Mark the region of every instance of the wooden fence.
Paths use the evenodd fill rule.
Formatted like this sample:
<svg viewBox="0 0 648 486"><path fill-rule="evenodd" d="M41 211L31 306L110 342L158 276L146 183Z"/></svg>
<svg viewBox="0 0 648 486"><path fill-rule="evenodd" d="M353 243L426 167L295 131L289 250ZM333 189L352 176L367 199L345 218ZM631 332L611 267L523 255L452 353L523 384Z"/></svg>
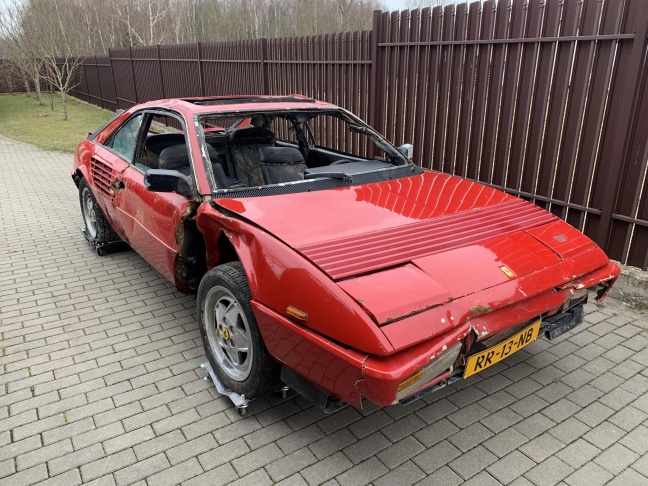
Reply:
<svg viewBox="0 0 648 486"><path fill-rule="evenodd" d="M416 161L423 166L477 180L530 200L550 210L593 238L612 258L648 270L648 63L647 59L648 1L639 0L491 0L439 8L374 14L373 31L306 37L111 49L108 56L87 57L74 96L113 110L156 98L232 94L279 94L300 93L346 107L367 121L397 144L413 142Z"/></svg>

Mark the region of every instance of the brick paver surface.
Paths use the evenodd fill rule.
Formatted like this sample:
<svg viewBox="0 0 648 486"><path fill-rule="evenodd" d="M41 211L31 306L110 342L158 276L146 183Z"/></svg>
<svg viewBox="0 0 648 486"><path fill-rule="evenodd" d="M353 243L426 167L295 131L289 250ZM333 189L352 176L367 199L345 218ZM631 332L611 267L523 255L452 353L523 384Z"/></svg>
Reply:
<svg viewBox="0 0 648 486"><path fill-rule="evenodd" d="M98 258L82 238L78 195L69 175L72 157L0 138L0 339L0 483L4 486L38 484L148 485L301 484L482 484L549 485L648 484L648 322L645 315L613 302L604 306L588 305L585 325L554 343L540 339L502 364L406 407L346 409L327 416L299 397L258 399L244 419L203 378L199 364L204 360L192 296L181 295L132 250Z"/></svg>

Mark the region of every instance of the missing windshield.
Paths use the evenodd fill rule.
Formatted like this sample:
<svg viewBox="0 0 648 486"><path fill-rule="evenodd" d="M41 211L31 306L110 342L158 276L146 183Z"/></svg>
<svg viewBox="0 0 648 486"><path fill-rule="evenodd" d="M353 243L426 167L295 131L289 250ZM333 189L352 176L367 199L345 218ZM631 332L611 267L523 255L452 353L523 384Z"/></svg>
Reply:
<svg viewBox="0 0 648 486"><path fill-rule="evenodd" d="M309 180L327 178L353 183L356 179L356 174L412 165L399 151L367 125L344 110L291 110L251 111L202 115L197 120L209 160L217 190L229 190L245 188L257 188L280 184L304 183Z"/></svg>

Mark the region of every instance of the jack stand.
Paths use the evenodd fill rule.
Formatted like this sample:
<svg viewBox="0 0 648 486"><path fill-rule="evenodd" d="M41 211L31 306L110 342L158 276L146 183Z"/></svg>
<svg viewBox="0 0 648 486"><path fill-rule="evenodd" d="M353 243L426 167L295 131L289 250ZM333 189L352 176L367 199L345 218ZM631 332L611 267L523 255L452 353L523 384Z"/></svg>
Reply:
<svg viewBox="0 0 648 486"><path fill-rule="evenodd" d="M199 365L208 372L207 373L204 378L207 382L211 377L211 380L214 384L219 394L226 396L232 401L240 416L246 415L248 406L251 401L246 398L245 395L240 395L226 387L219 379L213 371L208 361Z"/></svg>
<svg viewBox="0 0 648 486"><path fill-rule="evenodd" d="M287 398L288 391L290 390L290 387L286 385L282 385L280 389L278 390L277 395L279 398L283 399Z"/></svg>
<svg viewBox="0 0 648 486"><path fill-rule="evenodd" d="M91 238L85 228L80 229L86 240L98 256L103 256L110 253L126 249L128 246L124 241L119 240L108 242L99 242L95 239Z"/></svg>

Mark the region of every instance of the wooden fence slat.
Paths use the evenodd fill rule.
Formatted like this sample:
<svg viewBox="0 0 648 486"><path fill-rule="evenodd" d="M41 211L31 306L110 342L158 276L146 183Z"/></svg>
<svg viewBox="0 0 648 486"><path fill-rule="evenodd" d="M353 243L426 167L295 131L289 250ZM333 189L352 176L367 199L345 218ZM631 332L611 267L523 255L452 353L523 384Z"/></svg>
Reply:
<svg viewBox="0 0 648 486"><path fill-rule="evenodd" d="M540 56L540 44L523 47L523 55L521 67L521 76L519 85L517 114L514 124L512 136L512 145L510 155L510 159L513 166L510 171L506 186L521 191L523 177L527 163L526 154L530 135L531 117L533 109L533 101L538 82L537 78ZM546 10L542 0L530 0L527 7L528 11L527 20L526 36L532 38L540 37Z"/></svg>
<svg viewBox="0 0 648 486"><path fill-rule="evenodd" d="M474 115L473 136L471 140L470 155L468 162L468 175L475 180L483 180L482 174L484 141L487 126L486 119L490 99L488 95L492 77L490 67L493 45L477 45L478 59L476 78L476 96ZM487 0L483 5L481 11L481 19L479 40L489 40L493 38L496 18L496 3L492 0Z"/></svg>
<svg viewBox="0 0 648 486"><path fill-rule="evenodd" d="M418 51L417 92L414 116L415 130L412 141L414 148L414 156L415 160L419 160L422 165L428 166L430 162L429 155L424 152L424 130L428 114L426 108L430 94L429 85L429 75L430 71L429 67L431 46L421 46ZM429 41L431 38L431 19L432 11L430 7L425 7L420 14L420 26L419 41Z"/></svg>

